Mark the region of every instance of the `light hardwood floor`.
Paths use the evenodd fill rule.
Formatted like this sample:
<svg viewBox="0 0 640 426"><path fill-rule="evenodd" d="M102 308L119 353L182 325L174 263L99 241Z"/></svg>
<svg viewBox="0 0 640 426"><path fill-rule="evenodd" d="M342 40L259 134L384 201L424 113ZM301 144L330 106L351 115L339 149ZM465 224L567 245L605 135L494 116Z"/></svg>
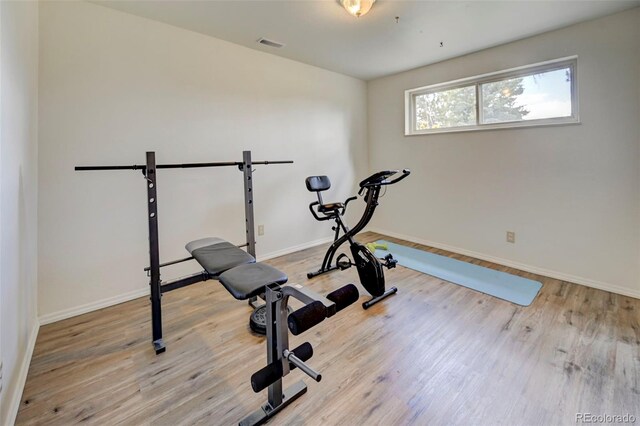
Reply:
<svg viewBox="0 0 640 426"><path fill-rule="evenodd" d="M291 346L310 340L316 353L308 363L323 373L323 380L317 384L297 370L285 378L285 385L303 377L310 391L274 418L269 424L312 425L478 424L493 425L576 424L576 413L609 414L634 414L640 423L640 300L539 276L434 249L413 246L541 281L544 288L530 307L521 307L402 267L386 272L387 282L400 288L398 294L364 312L358 303L300 336L292 337ZM235 424L265 401L266 391L256 395L248 384L251 373L265 365L264 339L248 331L249 307L235 300L214 280L165 294L163 301L166 353L155 356L150 341L150 315L147 297L41 327L16 424L68 425L78 423L144 425ZM307 280L305 273L318 267L325 247L316 247L267 262L289 274L290 282L305 284L323 294L358 278L354 269ZM372 242L381 236L368 232L359 239Z"/></svg>

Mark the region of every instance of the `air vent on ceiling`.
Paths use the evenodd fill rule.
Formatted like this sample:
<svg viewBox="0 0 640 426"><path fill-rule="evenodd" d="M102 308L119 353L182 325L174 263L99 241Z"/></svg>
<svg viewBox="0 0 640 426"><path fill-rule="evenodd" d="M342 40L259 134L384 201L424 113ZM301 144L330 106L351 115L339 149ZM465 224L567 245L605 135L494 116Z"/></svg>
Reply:
<svg viewBox="0 0 640 426"><path fill-rule="evenodd" d="M258 43L271 47L276 48L281 48L285 45L284 44L271 40L264 38L260 38L258 41Z"/></svg>

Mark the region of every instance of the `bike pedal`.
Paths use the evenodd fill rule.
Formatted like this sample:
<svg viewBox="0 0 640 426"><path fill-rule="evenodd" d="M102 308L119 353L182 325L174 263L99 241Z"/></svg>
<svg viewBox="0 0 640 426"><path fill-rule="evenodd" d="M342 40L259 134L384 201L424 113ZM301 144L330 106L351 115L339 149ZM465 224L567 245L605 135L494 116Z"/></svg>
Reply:
<svg viewBox="0 0 640 426"><path fill-rule="evenodd" d="M345 270L351 267L353 265L350 263L345 262L341 262L337 264L337 267L341 270Z"/></svg>

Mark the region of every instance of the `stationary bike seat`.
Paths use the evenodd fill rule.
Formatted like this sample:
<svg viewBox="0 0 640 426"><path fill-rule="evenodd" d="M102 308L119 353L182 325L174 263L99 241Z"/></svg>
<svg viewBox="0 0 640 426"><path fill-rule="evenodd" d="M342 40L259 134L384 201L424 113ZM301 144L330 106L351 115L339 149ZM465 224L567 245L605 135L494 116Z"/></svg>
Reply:
<svg viewBox="0 0 640 426"><path fill-rule="evenodd" d="M333 203L323 204L318 206L318 211L322 213L325 213L343 209L344 207L343 203Z"/></svg>

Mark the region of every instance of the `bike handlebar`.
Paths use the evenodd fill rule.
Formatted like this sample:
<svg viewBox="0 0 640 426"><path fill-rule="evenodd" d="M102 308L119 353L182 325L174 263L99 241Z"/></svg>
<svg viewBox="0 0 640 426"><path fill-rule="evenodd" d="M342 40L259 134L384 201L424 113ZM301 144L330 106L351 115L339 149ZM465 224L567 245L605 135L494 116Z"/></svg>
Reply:
<svg viewBox="0 0 640 426"><path fill-rule="evenodd" d="M402 169L402 175L392 180L387 180L401 171L397 170L389 170L377 172L360 182L360 188L359 195L367 188L377 186L384 186L394 184L406 178L411 173L409 169Z"/></svg>
<svg viewBox="0 0 640 426"><path fill-rule="evenodd" d="M409 169L403 169L402 171L402 175L399 177L393 180L387 182L383 182L382 185L389 185L394 184L404 179L409 176L411 172L410 171Z"/></svg>
<svg viewBox="0 0 640 426"><path fill-rule="evenodd" d="M322 217L318 216L318 215L313 207L320 204L318 201L314 201L316 202L312 202L309 206L309 209L316 220L321 221L329 220L331 218L330 216L326 216Z"/></svg>
<svg viewBox="0 0 640 426"><path fill-rule="evenodd" d="M342 210L341 215L344 215L346 211L348 205L350 201L353 201L357 199L357 196L353 196L351 197L350 197L345 201L344 206Z"/></svg>

